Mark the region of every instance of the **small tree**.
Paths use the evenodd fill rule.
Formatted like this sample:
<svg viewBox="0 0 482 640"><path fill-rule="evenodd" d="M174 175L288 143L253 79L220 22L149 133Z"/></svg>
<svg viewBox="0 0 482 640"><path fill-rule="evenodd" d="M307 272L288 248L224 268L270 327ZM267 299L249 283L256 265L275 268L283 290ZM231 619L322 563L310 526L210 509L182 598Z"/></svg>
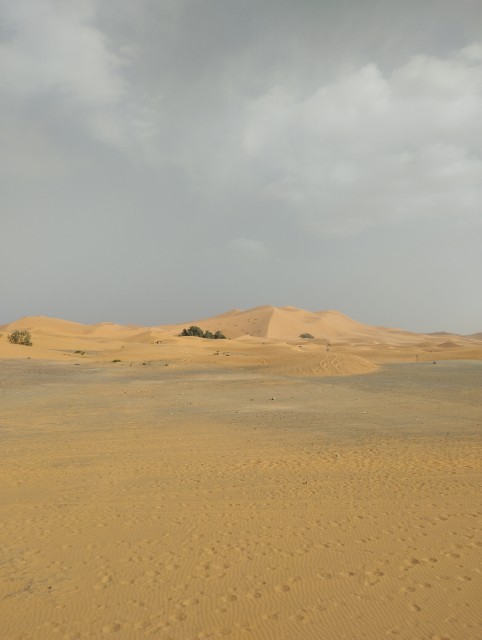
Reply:
<svg viewBox="0 0 482 640"><path fill-rule="evenodd" d="M9 342L13 344L19 344L27 346L32 346L31 335L28 330L13 330L11 334L8 337Z"/></svg>
<svg viewBox="0 0 482 640"><path fill-rule="evenodd" d="M226 336L219 330L215 332L214 337L216 339L226 339Z"/></svg>

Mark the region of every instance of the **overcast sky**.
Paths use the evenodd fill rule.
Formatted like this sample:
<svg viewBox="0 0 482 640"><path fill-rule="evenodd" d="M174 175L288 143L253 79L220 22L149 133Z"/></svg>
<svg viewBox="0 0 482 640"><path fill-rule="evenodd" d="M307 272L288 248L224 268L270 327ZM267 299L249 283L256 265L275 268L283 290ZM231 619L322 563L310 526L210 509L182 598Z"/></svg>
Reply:
<svg viewBox="0 0 482 640"><path fill-rule="evenodd" d="M46 315L84 322L110 321L150 325L193 320L230 310L266 304L296 306L312 310L337 309L362 322L421 331L445 330L466 333L482 331L482 4L481 0L149 0L0 0L0 324L28 315Z"/></svg>

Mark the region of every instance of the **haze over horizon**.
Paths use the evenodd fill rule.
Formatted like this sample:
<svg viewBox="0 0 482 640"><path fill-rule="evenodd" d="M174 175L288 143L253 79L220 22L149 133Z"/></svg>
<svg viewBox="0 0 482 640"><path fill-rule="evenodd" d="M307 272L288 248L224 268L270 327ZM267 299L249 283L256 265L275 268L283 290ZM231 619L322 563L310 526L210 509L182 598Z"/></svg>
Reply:
<svg viewBox="0 0 482 640"><path fill-rule="evenodd" d="M244 1L129 0L24 0L20 4L0 0L0 125L2 133L0 224L0 325L28 315L43 315L86 323L106 321L150 326L188 321L267 304L313 310L335 309L361 322L421 332L445 331L467 334L482 331L482 127L482 4L473 0L416 2L273 0Z"/></svg>

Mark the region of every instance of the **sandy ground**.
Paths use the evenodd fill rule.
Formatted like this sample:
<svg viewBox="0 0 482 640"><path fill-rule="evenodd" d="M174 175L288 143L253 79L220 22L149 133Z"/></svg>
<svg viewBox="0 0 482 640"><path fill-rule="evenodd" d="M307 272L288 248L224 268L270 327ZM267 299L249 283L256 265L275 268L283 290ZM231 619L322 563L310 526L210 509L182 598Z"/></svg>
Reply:
<svg viewBox="0 0 482 640"><path fill-rule="evenodd" d="M132 638L184 640L214 638L285 640L332 639L480 640L482 636L482 522L481 491L482 361L384 365L365 375L326 377L333 367L299 366L300 355L283 369L278 348L261 358L237 358L244 366L231 365L234 341L222 347L221 355L164 357L144 364L132 356L115 365L104 354L73 354L85 344L69 342L58 347L59 362L45 361L41 345L30 348L5 344L0 366L0 624L2 640ZM123 340L114 349L135 349ZM300 347L285 345L285 355Z"/></svg>

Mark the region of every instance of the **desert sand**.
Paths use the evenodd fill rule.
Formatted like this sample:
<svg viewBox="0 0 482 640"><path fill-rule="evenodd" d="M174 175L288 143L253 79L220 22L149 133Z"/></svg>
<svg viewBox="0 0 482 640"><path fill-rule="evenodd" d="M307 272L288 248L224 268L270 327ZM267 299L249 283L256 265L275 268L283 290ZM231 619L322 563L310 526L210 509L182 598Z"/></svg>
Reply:
<svg viewBox="0 0 482 640"><path fill-rule="evenodd" d="M292 308L262 307L168 327L126 327L108 323L85 325L43 317L25 318L0 327L0 474L0 637L6 640L119 638L177 640L216 638L285 640L332 639L480 640L482 636L482 499L482 346L481 335L421 334L364 325L334 311L314 313ZM177 335L190 324L224 332L230 339L215 341ZM9 344L5 336L17 327L31 330L33 347ZM299 339L305 331L315 339Z"/></svg>

